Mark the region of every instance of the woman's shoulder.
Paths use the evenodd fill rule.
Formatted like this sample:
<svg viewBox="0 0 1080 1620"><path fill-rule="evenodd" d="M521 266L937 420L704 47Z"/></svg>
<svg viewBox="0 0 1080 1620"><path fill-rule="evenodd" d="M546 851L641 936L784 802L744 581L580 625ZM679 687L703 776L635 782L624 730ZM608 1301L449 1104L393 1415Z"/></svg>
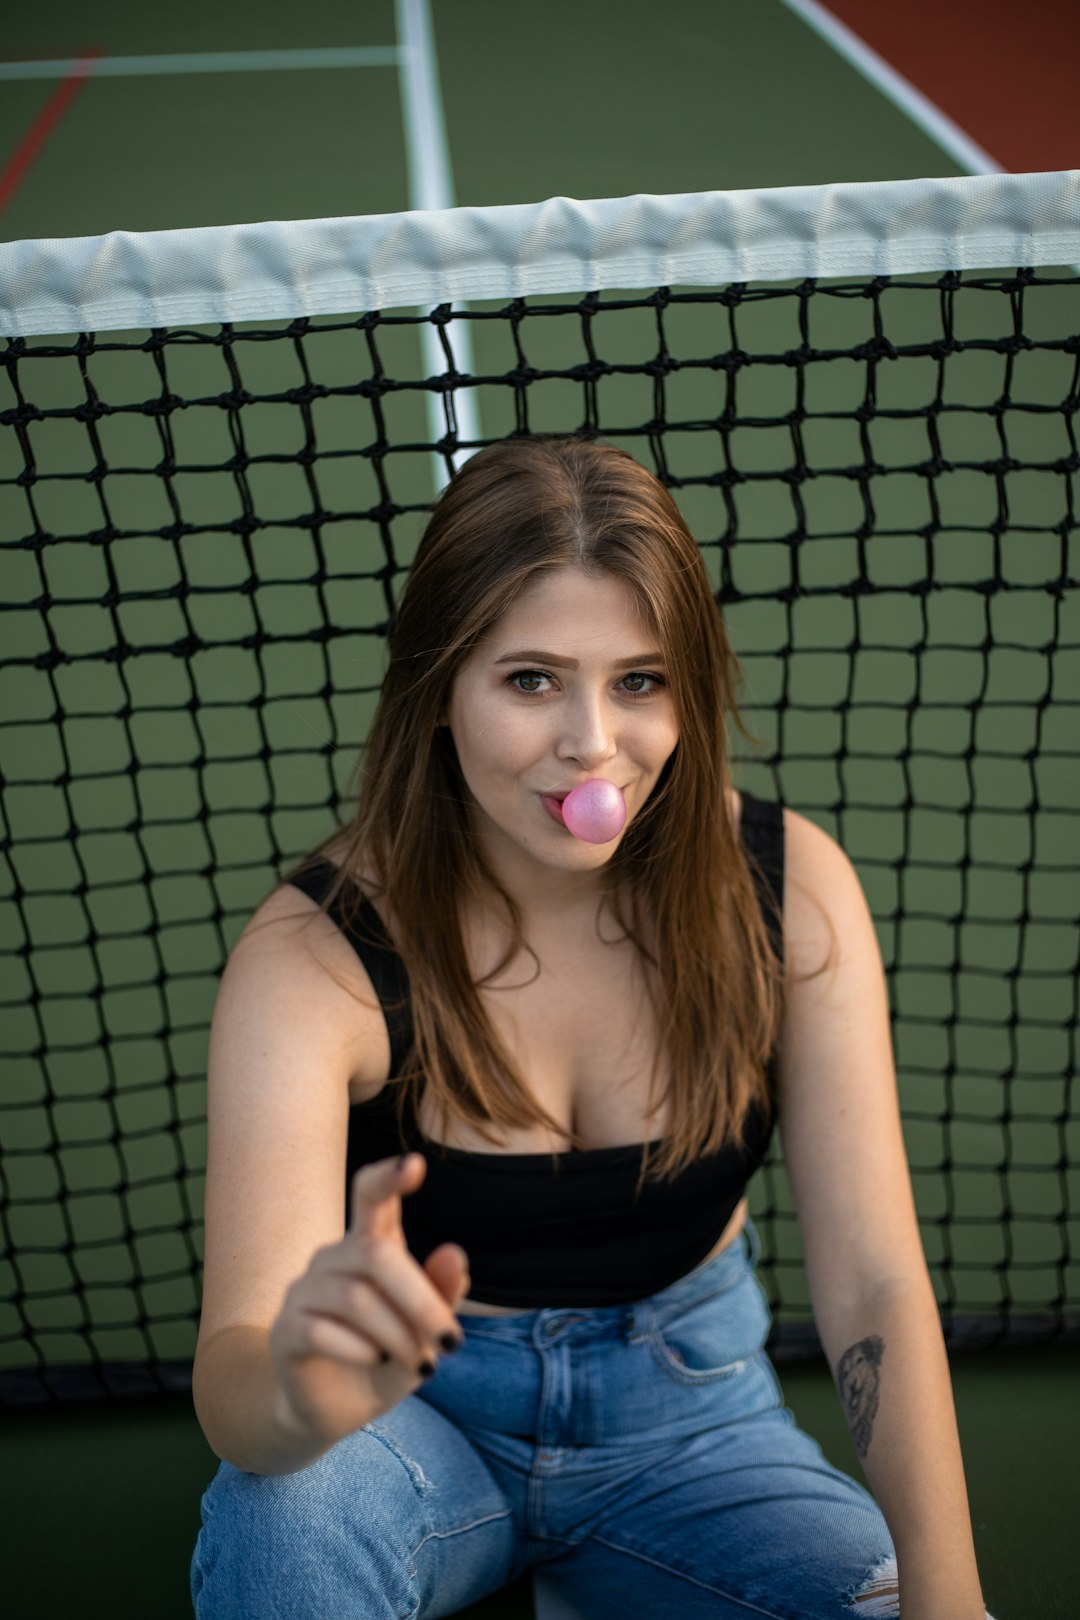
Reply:
<svg viewBox="0 0 1080 1620"><path fill-rule="evenodd" d="M778 801L763 799L747 791L731 788L727 797L734 830L744 843L751 843L765 836L778 845L782 853L785 879L810 890L824 889L838 879L849 881L855 875L852 863L836 839L806 815Z"/></svg>
<svg viewBox="0 0 1080 1620"><path fill-rule="evenodd" d="M836 839L808 815L773 800L760 798L748 791L730 790L728 804L739 843L756 856L781 901L785 957L796 973L817 971L833 955L838 935L864 932L868 915L867 903L853 862Z"/></svg>
<svg viewBox="0 0 1080 1620"><path fill-rule="evenodd" d="M786 876L813 891L825 892L838 882L845 887L857 879L853 863L836 838L808 816L787 806L783 806L783 819Z"/></svg>
<svg viewBox="0 0 1080 1620"><path fill-rule="evenodd" d="M280 880L260 903L238 937L232 954L285 954L292 958L305 954L326 967L327 954L342 966L359 967L349 950L340 925L341 906L330 908L326 903L336 889L347 905L373 906L382 919L375 879L370 864L353 857L341 836L321 846L293 866L288 876Z"/></svg>
<svg viewBox="0 0 1080 1620"><path fill-rule="evenodd" d="M784 852L784 920L785 952L797 973L818 971L834 956L839 943L864 934L869 920L869 909L854 863L835 837L808 816L785 805L783 812Z"/></svg>
<svg viewBox="0 0 1080 1620"><path fill-rule="evenodd" d="M234 1018L283 1031L300 1020L309 1028L319 1027L331 1042L340 1041L354 1079L384 1080L388 1057L385 1019L368 972L337 923L316 897L290 881L282 881L263 899L245 925L230 952L221 984L215 1018Z"/></svg>

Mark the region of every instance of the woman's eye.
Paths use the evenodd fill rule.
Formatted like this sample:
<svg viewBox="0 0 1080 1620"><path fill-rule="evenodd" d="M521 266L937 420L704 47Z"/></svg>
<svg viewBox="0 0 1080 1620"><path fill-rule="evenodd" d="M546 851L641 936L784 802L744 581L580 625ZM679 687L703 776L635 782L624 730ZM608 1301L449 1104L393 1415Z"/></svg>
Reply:
<svg viewBox="0 0 1080 1620"><path fill-rule="evenodd" d="M542 684L550 678L542 672L533 670L525 670L513 673L509 678L509 682L518 690L526 694L533 694L543 690Z"/></svg>
<svg viewBox="0 0 1080 1620"><path fill-rule="evenodd" d="M651 695L655 691L660 689L664 683L660 677L643 672L634 672L624 677L622 683L628 694L635 697Z"/></svg>

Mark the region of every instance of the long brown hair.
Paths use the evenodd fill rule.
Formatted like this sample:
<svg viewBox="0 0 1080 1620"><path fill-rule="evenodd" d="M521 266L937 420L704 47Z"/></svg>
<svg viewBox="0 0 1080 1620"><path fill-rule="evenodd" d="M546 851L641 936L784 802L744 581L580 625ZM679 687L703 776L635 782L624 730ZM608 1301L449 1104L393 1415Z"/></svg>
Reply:
<svg viewBox="0 0 1080 1620"><path fill-rule="evenodd" d="M752 1104L771 1109L765 1067L776 1038L782 1008L782 973L730 814L726 718L743 730L734 695L739 672L698 548L666 488L643 467L616 447L581 439L532 438L499 442L473 456L445 489L426 529L391 628L389 668L359 773L358 813L334 844L344 855L334 894L360 872L375 886L409 975L416 1046L403 1083L425 1086L443 1120L461 1119L498 1146L500 1129L542 1124L582 1146L532 1095L488 1019L463 946L462 903L470 894L501 898L514 942L503 964L526 946L517 906L486 867L468 826L469 799L449 732L437 725L459 667L529 582L543 571L567 565L616 576L632 588L664 655L679 728L678 742L648 800L629 827L604 871L619 919L645 959L658 1030L650 1104L669 1103L670 1129L655 1152L650 1174L668 1177L730 1138L741 1145Z"/></svg>

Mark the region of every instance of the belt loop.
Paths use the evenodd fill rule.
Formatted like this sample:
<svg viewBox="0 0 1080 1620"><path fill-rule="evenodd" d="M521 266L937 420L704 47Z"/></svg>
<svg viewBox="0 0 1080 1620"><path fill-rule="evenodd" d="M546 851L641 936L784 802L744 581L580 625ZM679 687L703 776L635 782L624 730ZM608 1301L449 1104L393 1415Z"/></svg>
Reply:
<svg viewBox="0 0 1080 1620"><path fill-rule="evenodd" d="M638 1301L630 1305L627 1310L625 1323L626 1339L627 1344L634 1345L646 1342L651 1328L652 1310L647 1301Z"/></svg>

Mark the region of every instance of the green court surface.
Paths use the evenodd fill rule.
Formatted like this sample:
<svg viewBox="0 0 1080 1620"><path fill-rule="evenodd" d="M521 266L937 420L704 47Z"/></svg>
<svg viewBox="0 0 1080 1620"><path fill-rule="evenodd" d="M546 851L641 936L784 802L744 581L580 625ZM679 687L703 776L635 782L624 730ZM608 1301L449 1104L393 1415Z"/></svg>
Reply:
<svg viewBox="0 0 1080 1620"><path fill-rule="evenodd" d="M957 165L776 0L671 0L661 22L645 0L548 0L541 9L485 0L436 1L432 9L456 201L467 205L538 201L549 196L597 197L955 174ZM409 205L395 68L372 68L104 77L86 82L0 218L3 240L394 211ZM395 19L389 0L359 6L339 0L226 7L195 0L181 14L120 0L91 13L65 0L36 14L25 10L6 22L4 50L42 57L95 45L107 56L393 44ZM0 152L11 150L46 100L51 81L7 81L0 103Z"/></svg>
<svg viewBox="0 0 1080 1620"><path fill-rule="evenodd" d="M957 165L776 0L642 0L555 0L530 8L490 0L432 0L455 200L480 204L955 174ZM223 529L235 515L235 484L214 470L184 485L185 517L210 532L184 537L185 575L207 591L198 630L218 646L193 662L208 753L203 822L189 769L193 733L174 659L129 659L148 856L167 875L152 884L169 970L186 1196L199 1205L204 1027L213 996L217 941L192 913L207 852L240 866L225 897L224 933L232 938L272 878L271 846L250 807L266 797L267 769L248 699L265 675L279 846L298 854L326 831L328 798L342 787L378 682L382 588L350 559L363 530L344 525L328 545L349 578L336 603L357 635L335 646L334 753L318 762L324 797L311 793L311 735L328 724L319 652L302 642L322 613L309 541L283 526L257 535L261 621L282 637L264 663L240 644L250 622L245 545ZM920 791L947 812L915 818L911 861L947 841L967 788L958 718L982 694L979 747L1003 760L982 780L973 825L979 855L1007 866L1028 791L1032 709L1042 696L1055 555L1049 543L1002 550L1019 588L998 603L993 652L984 659L986 536L967 535L941 558L950 590L928 627L909 588L921 565L915 544L868 545L883 590L861 604L858 633L875 641L854 666L855 754L837 784L835 704L851 673L853 548L841 540L816 549L802 583L834 591L796 607L789 625L804 711L787 715L783 796L826 822L840 791L861 802L842 828L875 910L888 917L895 903L903 735L895 708L913 639L927 637L915 740ZM104 76L85 82L40 149L0 218L6 240L394 211L409 206L409 174L396 67ZM118 1620L187 1614L186 1563L213 1460L183 1402L5 1417L4 1525L15 1547L15 1612ZM984 1593L999 1620L1068 1620L1080 1582L1076 1536L1077 1352L1012 1350L953 1363ZM970 1303L994 1303L995 1228L973 1238L1002 1149L1001 1094L957 1085L965 1121L946 1132L934 1113L943 1039L933 1020L956 894L926 872L907 902L925 915L901 940L883 923L883 949L923 964L903 981L902 1082L920 1212L939 1214L942 1160L957 1159ZM7 56L64 57L92 45L106 57L393 44L391 0L223 7L195 0L180 13L117 0L93 12L64 1L5 22ZM1035 1029L1019 1032L1010 1199L1038 1217L1009 1248L1013 1298L1045 1288L1055 1211L1080 1202L1080 1188L1043 1170L1060 1150L1059 1033L1068 992L1059 936L1077 912L1077 882L1064 877L1033 893L1047 926L1030 934L1020 994ZM733 562L742 600L728 617L749 681L747 720L770 745L781 593L788 582L785 412L792 410L792 376L774 367L747 378L741 408L764 425L742 431L741 463L766 476L738 491L739 522L759 539ZM129 736L116 720L115 668L100 657L100 553L74 539L49 556L71 646L88 657L70 676L87 719L67 728L65 745L98 774L77 797L95 882L125 883L132 850L112 833L129 819ZM123 988L146 974L149 946L137 941L110 962L116 1072L140 1190L130 1218L154 1234L143 1248L151 1273L177 1270L163 1226L178 1218L174 1131L153 1089L157 989ZM131 414L101 424L109 458L132 470L110 486L116 523L151 532L169 519L152 468L161 451L147 420ZM115 548L134 642L182 635L166 547L127 540ZM366 404L330 397L317 407L319 450L343 455L319 467L324 504L366 506L378 498L350 451L373 433ZM1075 845L1075 784L1056 710L1041 710L1041 859L1063 865ZM854 460L863 374L842 362L811 375L816 456L824 467ZM840 1467L858 1468L827 1368L781 1367L788 1401ZM992 1023L1001 1016L994 926L969 929L965 1018ZM181 462L218 469L231 452L223 411L192 408L176 422ZM657 340L652 310L605 313L594 332L606 361L639 360ZM98 520L89 483L42 484L43 521L58 535L85 536ZM15 776L52 765L49 694L36 672L21 694L42 725L21 735L4 767ZM32 78L2 84L0 154L14 150L56 86ZM275 344L239 346L246 387L267 396L299 385L298 357ZM153 396L149 355L98 354L95 383L114 404ZM269 457L298 450L298 413L268 404L247 412L248 450ZM157 1283L162 1357L190 1353L190 1280ZM226 386L220 350L170 350L171 386L194 397ZM832 302L812 315L819 347L854 345L869 335L869 304ZM724 514L717 491L691 487L681 503L718 579ZM532 391L533 430L576 427L581 389L556 379ZM263 509L294 513L305 499L298 467L266 464L251 473ZM557 369L581 339L567 320L524 323L530 362ZM109 1133L88 1060L64 1100L79 1141ZM329 385L357 375L361 341L315 331L305 341ZM23 1284L48 1286L55 1211L43 1204L22 1212L21 1240L38 1249ZM670 380L668 411L686 420L717 412L717 377L687 373ZM739 339L749 350L796 344L795 316L743 308ZM961 464L994 454L994 427L974 411L953 418L946 453ZM786 1303L806 1315L805 1286L791 1221L770 1233ZM641 424L653 407L642 377L604 380L607 420ZM672 352L697 355L716 347L715 316L685 308L669 317ZM879 520L897 529L923 522L921 486L897 476L882 490ZM812 522L851 531L850 488L826 476L808 492ZM1019 478L1010 491L1015 521L1050 525L1058 497L1045 480ZM1077 330L1076 287L1033 294L1032 330ZM78 1234L104 1266L117 1212L109 1199L85 1197ZM393 459L394 496L405 506L430 498L430 458L420 453ZM29 786L18 799L16 837L49 836L56 805L47 788ZM972 353L956 361L957 398L990 400L999 385L991 357ZM875 448L885 466L903 467L923 454L919 422L893 422ZM917 339L932 306L918 290L888 302L893 342ZM45 474L79 453L66 421L43 422L34 446ZM492 323L473 334L478 374L513 364L505 329ZM402 328L380 336L395 376L421 376L416 332ZM397 442L425 439L422 396L405 392L389 404ZM72 1186L91 1194L111 1173L99 1145L67 1157ZM898 406L917 406L934 386L930 362L882 385ZM1057 356L1020 357L1031 397L1061 396ZM1050 417L1013 444L1030 455L1066 455L1060 420ZM80 397L75 367L41 376L39 402L60 407ZM477 391L484 433L509 430L511 400L496 388ZM985 480L958 472L950 495L989 522ZM529 1609L523 1592L482 1605L484 1620L514 1620ZM700 441L673 434L674 472L699 471ZM966 337L999 337L1007 314L989 301ZM959 1067L987 1064L978 1031L960 1029ZM420 526L415 511L398 520L397 561L407 561ZM1076 702L1076 667L1055 661L1055 693ZM30 1107L9 1147L30 1150L39 1124ZM66 1332L63 1299L39 1312L42 1331ZM69 923L59 902L39 938L63 942ZM53 1035L81 1039L78 1008L66 1008ZM75 948L55 967L75 986L86 962ZM140 1338L118 1329L106 1353L137 1355ZM789 1195L778 1171L766 1193L783 1211ZM1016 909L1004 876L992 905ZM124 900L138 929L136 886ZM745 785L770 793L749 765Z"/></svg>

